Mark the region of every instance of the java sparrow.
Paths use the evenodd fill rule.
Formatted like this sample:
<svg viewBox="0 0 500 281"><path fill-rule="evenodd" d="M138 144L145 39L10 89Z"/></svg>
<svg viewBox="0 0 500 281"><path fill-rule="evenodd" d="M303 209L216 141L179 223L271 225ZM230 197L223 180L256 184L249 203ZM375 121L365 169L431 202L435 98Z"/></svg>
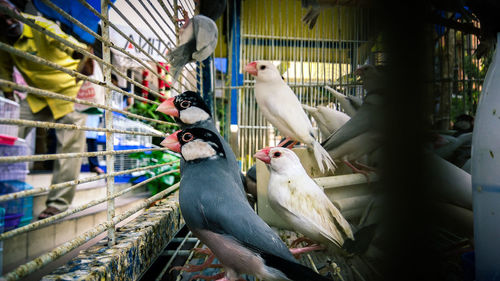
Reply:
<svg viewBox="0 0 500 281"><path fill-rule="evenodd" d="M322 144L325 149L329 152L332 158L342 160L354 170L358 170L352 166L349 161L355 160L381 147L382 143L381 121L380 118L383 105L383 88L384 82L381 74L372 65L360 67L357 71L363 77L367 94L363 104L354 116L338 130L328 137Z"/></svg>
<svg viewBox="0 0 500 281"><path fill-rule="evenodd" d="M168 99L160 104L156 110L173 117L181 129L196 127L204 128L210 130L216 134L223 146L223 148L226 153L226 157L230 164L229 165L234 175L239 174L243 185L237 185L240 187L245 186L246 181L245 177L241 172L236 157L229 144L218 132L211 116L211 112L201 96L197 93L192 91L185 91L184 93ZM180 167L182 172L184 165L184 161L181 159ZM241 191L246 195L245 189Z"/></svg>
<svg viewBox="0 0 500 281"><path fill-rule="evenodd" d="M289 250L276 234L253 210L239 193L239 182L235 181L223 146L215 132L202 128L195 127L177 131L166 138L161 144L174 151L180 152L186 162L181 178L179 196L180 209L187 225L194 235L208 246L223 266L226 273L225 278L232 281L237 280L241 274L250 274L264 280L330 280L297 263Z"/></svg>
<svg viewBox="0 0 500 281"><path fill-rule="evenodd" d="M244 70L255 77L255 97L261 111L267 120L277 128L283 136L305 144L312 150L321 172L325 171L325 167L333 171L335 167L335 164L327 152L316 139L313 128L297 97L291 89L283 80L276 66L270 62L266 61L255 61L246 65Z"/></svg>
<svg viewBox="0 0 500 281"><path fill-rule="evenodd" d="M349 121L350 117L346 114L338 110L330 108L324 106L320 106L314 107L302 104L302 107L315 119L317 123L321 133L325 136L329 136L330 135L337 130L348 121Z"/></svg>
<svg viewBox="0 0 500 281"><path fill-rule="evenodd" d="M269 202L272 209L286 222L295 230L316 242L334 249L341 249L346 239L354 240L353 232L350 225L340 212L329 199L320 187L309 177L296 154L292 150L281 147L268 147L256 152L255 157L267 164L270 168L270 177L268 187Z"/></svg>
<svg viewBox="0 0 500 281"><path fill-rule="evenodd" d="M203 15L196 15L190 19L182 26L179 32L179 43L177 47L167 53L167 59L172 68L174 80L176 79L185 65L190 62L195 61L201 62L210 56L214 51L217 45L218 31L216 24L211 18Z"/></svg>

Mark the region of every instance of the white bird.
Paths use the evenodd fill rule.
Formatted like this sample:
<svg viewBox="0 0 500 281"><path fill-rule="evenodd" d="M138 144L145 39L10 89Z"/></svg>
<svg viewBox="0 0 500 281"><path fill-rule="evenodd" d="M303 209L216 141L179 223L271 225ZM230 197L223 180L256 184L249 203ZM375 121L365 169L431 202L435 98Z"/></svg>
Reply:
<svg viewBox="0 0 500 281"><path fill-rule="evenodd" d="M323 87L328 91L333 94L333 95L337 100L340 104L341 107L348 116L353 117L356 113L363 103L361 99L354 96L348 96L343 94L328 86Z"/></svg>
<svg viewBox="0 0 500 281"><path fill-rule="evenodd" d="M346 114L338 110L322 106L313 107L303 104L302 107L315 119L317 123L321 133L325 136L329 136L341 127L347 122L349 121L350 117Z"/></svg>
<svg viewBox="0 0 500 281"><path fill-rule="evenodd" d="M340 159L356 172L367 175L367 173L353 166L349 161L357 160L362 156L374 151L382 145L381 120L381 114L383 103L383 85L382 75L374 66L366 65L359 68L355 73L360 74L364 82L364 86L367 91L367 95L363 104L354 116L338 130L328 137L322 144L325 149L329 152L331 157L335 159Z"/></svg>
<svg viewBox="0 0 500 281"><path fill-rule="evenodd" d="M334 249L341 248L347 239L354 240L353 232L350 225L340 212L329 199L320 187L309 177L301 164L299 159L295 153L287 148L279 147L268 148L258 151L255 155L256 158L261 160L270 167L270 177L268 187L269 202L272 209L286 222L298 232L302 234L316 242Z"/></svg>
<svg viewBox="0 0 500 281"><path fill-rule="evenodd" d="M245 71L254 76L256 80L255 87L255 97L260 109L267 120L277 128L283 136L305 144L312 149L321 172L325 171L323 163L329 169L334 171L335 164L327 152L316 139L313 128L309 119L301 106L301 104L296 96L289 86L284 82L277 68L271 62L263 61L254 61L245 66Z"/></svg>

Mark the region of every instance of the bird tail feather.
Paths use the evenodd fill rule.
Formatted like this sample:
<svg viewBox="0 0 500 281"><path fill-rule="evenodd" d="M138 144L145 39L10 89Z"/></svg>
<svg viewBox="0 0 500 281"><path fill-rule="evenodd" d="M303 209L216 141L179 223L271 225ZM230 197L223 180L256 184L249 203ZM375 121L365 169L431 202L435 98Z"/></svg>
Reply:
<svg viewBox="0 0 500 281"><path fill-rule="evenodd" d="M327 169L326 170L330 170L333 172L335 171L336 165L333 160L330 156L328 152L323 148L319 142L315 140L312 145L313 145L313 149L314 155L319 167L321 172L324 173L325 169L323 163L325 164Z"/></svg>
<svg viewBox="0 0 500 281"><path fill-rule="evenodd" d="M317 108L313 107L303 104L302 105L303 109L309 113L312 114L317 112L318 110Z"/></svg>
<svg viewBox="0 0 500 281"><path fill-rule="evenodd" d="M191 61L192 51L196 49L195 43L194 39L188 42L179 46L172 50L167 53L167 57L171 66L173 79L176 81L184 66Z"/></svg>

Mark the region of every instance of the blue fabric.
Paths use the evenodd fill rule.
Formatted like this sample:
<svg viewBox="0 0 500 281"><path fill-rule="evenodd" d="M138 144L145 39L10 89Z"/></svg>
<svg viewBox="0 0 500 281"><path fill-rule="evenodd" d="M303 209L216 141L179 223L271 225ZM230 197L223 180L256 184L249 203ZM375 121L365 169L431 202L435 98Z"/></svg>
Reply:
<svg viewBox="0 0 500 281"><path fill-rule="evenodd" d="M79 2L75 0L70 1L66 0L52 0L52 2L63 10L82 23L94 32L97 32L100 19L91 11L85 7ZM46 17L53 20L61 22L65 27L71 31L72 35L76 35L77 39L81 40L88 44L92 44L95 42L95 38L89 33L80 28L45 4L40 0L33 0L33 3L38 10ZM86 0L90 5L99 12L101 12L100 4L100 0ZM113 3L117 0L110 0Z"/></svg>

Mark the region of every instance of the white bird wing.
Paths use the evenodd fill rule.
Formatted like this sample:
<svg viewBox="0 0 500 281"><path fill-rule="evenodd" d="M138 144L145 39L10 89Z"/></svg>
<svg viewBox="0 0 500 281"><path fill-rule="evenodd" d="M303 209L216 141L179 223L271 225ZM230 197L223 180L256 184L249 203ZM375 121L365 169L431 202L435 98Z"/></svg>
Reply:
<svg viewBox="0 0 500 281"><path fill-rule="evenodd" d="M261 111L268 121L272 124L284 135L293 139L307 144L311 142L311 138L315 138L312 126L298 99L288 85L284 84L270 87L262 87L262 85L256 85L256 97ZM266 97L259 98L260 95L265 95L269 95ZM265 91L263 93L259 91Z"/></svg>
<svg viewBox="0 0 500 281"><path fill-rule="evenodd" d="M282 209L292 215L302 224L314 228L321 236L340 247L343 245L345 238L354 239L351 227L345 219L316 183L306 175L299 178L288 181L291 190L296 190L292 199L279 203Z"/></svg>
<svg viewBox="0 0 500 281"><path fill-rule="evenodd" d="M356 114L357 110L355 109L347 98L347 96L343 94L328 86L325 86L324 88L334 95L337 100L340 104L342 109L344 110L346 114L352 117Z"/></svg>

